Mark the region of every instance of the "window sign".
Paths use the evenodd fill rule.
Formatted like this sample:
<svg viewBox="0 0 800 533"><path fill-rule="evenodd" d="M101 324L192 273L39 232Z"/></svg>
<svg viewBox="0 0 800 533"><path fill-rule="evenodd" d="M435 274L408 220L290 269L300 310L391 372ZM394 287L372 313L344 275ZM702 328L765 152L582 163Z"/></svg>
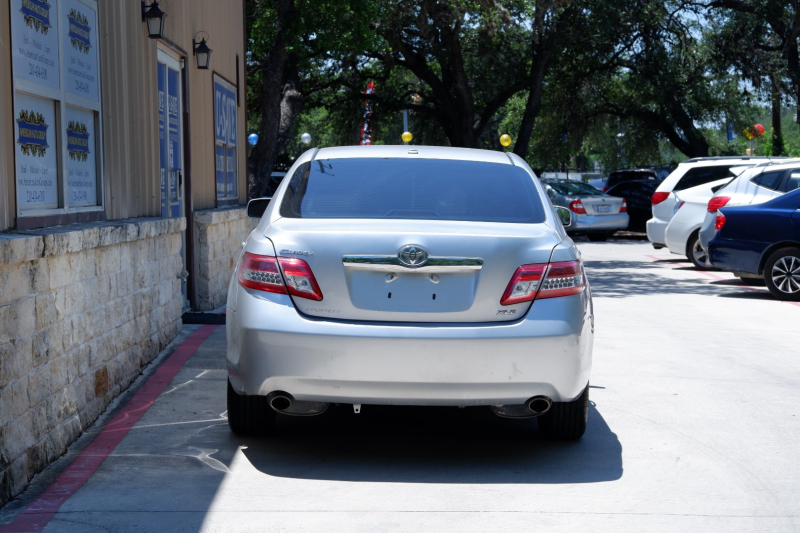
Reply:
<svg viewBox="0 0 800 533"><path fill-rule="evenodd" d="M15 97L16 138L16 172L19 209L58 207L58 187L57 146L55 135L56 113L53 101L18 93Z"/></svg>
<svg viewBox="0 0 800 533"><path fill-rule="evenodd" d="M215 148L215 158L216 180L216 187L217 195L223 197L226 195L226 158L224 146L217 144Z"/></svg>
<svg viewBox="0 0 800 533"><path fill-rule="evenodd" d="M217 161L217 195L219 199L238 198L236 189L238 162L236 157L237 149L237 112L236 87L215 74L214 81L215 142L216 149L215 154Z"/></svg>
<svg viewBox="0 0 800 533"><path fill-rule="evenodd" d="M67 123L65 134L67 143L68 157L66 161L68 193L68 200L71 205L82 206L89 206L96 205L97 198L96 183L96 153L95 118L93 112L70 107L66 109Z"/></svg>
<svg viewBox="0 0 800 533"><path fill-rule="evenodd" d="M62 9L65 16L63 38L62 48L64 52L65 76L65 89L70 93L83 98L94 101L99 101L98 58L96 47L97 36L96 29L96 12L78 0L60 0L64 3Z"/></svg>
<svg viewBox="0 0 800 533"><path fill-rule="evenodd" d="M14 77L58 90L60 85L59 60L59 44L57 22L58 0L11 0L12 52Z"/></svg>
<svg viewBox="0 0 800 533"><path fill-rule="evenodd" d="M17 207L20 216L41 216L57 210L63 213L97 206L102 196L100 172L102 119L98 64L97 0L10 0L16 134L16 153Z"/></svg>
<svg viewBox="0 0 800 533"><path fill-rule="evenodd" d="M168 131L168 142L167 144L168 154L169 197L172 202L170 213L170 217L180 217L180 213L178 171L181 166L180 126L179 124L180 118L178 94L179 87L178 80L178 72L168 67L167 72L168 83L167 89Z"/></svg>
<svg viewBox="0 0 800 533"><path fill-rule="evenodd" d="M158 99L159 121L160 182L161 186L161 211L162 217L168 217L167 206L166 184L167 172L166 143L165 144L166 135L166 96L165 91L166 69L166 65L159 62L157 66L158 82Z"/></svg>

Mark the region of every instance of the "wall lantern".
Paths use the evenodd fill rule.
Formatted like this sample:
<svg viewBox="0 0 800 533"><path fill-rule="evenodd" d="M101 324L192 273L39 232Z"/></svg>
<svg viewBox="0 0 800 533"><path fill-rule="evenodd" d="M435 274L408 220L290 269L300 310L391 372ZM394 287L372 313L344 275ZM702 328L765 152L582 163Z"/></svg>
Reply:
<svg viewBox="0 0 800 533"><path fill-rule="evenodd" d="M196 57L197 65L197 69L208 70L210 62L210 57L212 50L206 44L208 36L206 32L202 31L197 33L193 39L193 53ZM202 33L206 36L198 43L196 40L197 35Z"/></svg>
<svg viewBox="0 0 800 533"><path fill-rule="evenodd" d="M154 1L148 6L146 5L144 0L141 1L142 10L142 21L146 20L149 38L154 39L159 39L164 37L164 26L166 14L159 7L158 1Z"/></svg>

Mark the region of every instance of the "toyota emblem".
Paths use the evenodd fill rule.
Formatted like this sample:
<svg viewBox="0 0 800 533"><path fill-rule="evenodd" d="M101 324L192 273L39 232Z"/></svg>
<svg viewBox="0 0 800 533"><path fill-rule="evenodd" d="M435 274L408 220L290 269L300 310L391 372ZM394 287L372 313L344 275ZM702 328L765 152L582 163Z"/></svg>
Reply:
<svg viewBox="0 0 800 533"><path fill-rule="evenodd" d="M418 245L409 244L402 247L398 252L397 256L400 263L407 267L416 268L423 266L429 260L429 254L424 248Z"/></svg>

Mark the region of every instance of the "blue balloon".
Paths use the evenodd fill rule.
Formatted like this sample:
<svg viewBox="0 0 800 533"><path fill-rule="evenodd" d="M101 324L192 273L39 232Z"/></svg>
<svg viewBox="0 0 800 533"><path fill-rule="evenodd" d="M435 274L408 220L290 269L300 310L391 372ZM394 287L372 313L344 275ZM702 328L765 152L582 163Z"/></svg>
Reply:
<svg viewBox="0 0 800 533"><path fill-rule="evenodd" d="M255 133L253 133L248 136L248 140L249 144L253 145L253 146L257 144L259 136Z"/></svg>

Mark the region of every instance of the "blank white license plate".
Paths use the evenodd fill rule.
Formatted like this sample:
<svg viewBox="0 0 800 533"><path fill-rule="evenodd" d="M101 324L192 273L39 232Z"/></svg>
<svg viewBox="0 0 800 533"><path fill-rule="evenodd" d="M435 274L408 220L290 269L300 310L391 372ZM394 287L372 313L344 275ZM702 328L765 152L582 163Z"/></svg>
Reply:
<svg viewBox="0 0 800 533"><path fill-rule="evenodd" d="M595 205L595 210L599 213L610 213L610 207L612 207L608 204L599 204Z"/></svg>

